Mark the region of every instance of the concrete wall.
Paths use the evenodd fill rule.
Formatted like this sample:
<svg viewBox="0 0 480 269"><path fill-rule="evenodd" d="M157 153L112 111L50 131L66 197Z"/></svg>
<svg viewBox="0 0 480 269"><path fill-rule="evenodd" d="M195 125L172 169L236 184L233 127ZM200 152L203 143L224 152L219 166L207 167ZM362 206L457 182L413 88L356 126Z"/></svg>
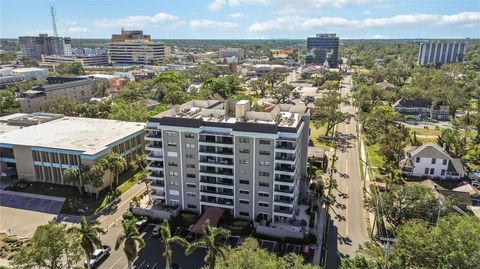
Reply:
<svg viewBox="0 0 480 269"><path fill-rule="evenodd" d="M308 231L301 231L297 232L285 229L282 229L274 227L263 226L257 223L254 224L257 233L273 237L285 239L283 238L292 238L303 239L308 233Z"/></svg>
<svg viewBox="0 0 480 269"><path fill-rule="evenodd" d="M38 181L35 174L35 170L33 158L31 147L27 146L15 145L13 147L16 164L18 179L23 179L29 181Z"/></svg>

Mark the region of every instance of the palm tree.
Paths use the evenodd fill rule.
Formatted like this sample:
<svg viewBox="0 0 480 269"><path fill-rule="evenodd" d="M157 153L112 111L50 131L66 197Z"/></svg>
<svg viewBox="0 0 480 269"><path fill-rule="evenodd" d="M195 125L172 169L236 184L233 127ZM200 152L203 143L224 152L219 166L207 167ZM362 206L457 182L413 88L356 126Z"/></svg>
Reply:
<svg viewBox="0 0 480 269"><path fill-rule="evenodd" d="M165 218L162 223L160 227L161 237L161 241L163 242L165 250L163 254L166 260L166 264L165 267L166 269L170 269L173 261L171 245L171 243L176 242L177 242L181 244L186 247L190 244L187 241L181 237L177 236L171 236L171 232L168 220Z"/></svg>
<svg viewBox="0 0 480 269"><path fill-rule="evenodd" d="M223 228L219 228L213 227L209 225L209 221L208 218L203 227L203 236L197 241L189 245L186 250L186 254L189 255L196 249L200 247L204 247L207 248L207 254L205 258L205 262L207 263L209 269L214 269L217 255L220 254L225 259L225 254L224 241L230 236L230 232Z"/></svg>
<svg viewBox="0 0 480 269"><path fill-rule="evenodd" d="M140 180L144 182L146 187L147 193L149 193L149 187L147 175L148 174L148 170L146 169L147 165L148 162L147 162L145 154L143 152L138 154L137 154L131 164L134 169L141 169ZM147 195L149 200L150 203L150 195Z"/></svg>
<svg viewBox="0 0 480 269"><path fill-rule="evenodd" d="M63 171L63 179L68 183L70 183L77 186L79 191L80 195L83 195L82 187L82 183L79 170L74 168L68 168Z"/></svg>
<svg viewBox="0 0 480 269"><path fill-rule="evenodd" d="M77 233L81 236L81 246L85 253L87 264L89 269L91 268L90 262L90 258L96 248L102 248L102 243L100 239L100 235L106 233L102 228L97 225L101 224L97 221L88 221L85 216L81 216L80 226L71 226L68 231L70 232Z"/></svg>
<svg viewBox="0 0 480 269"><path fill-rule="evenodd" d="M139 249L143 247L145 243L136 227L135 223L137 222L136 218L128 220L124 220L122 223L123 228L123 232L117 238L115 246L115 250L118 250L123 242L123 250L126 256L127 256L128 266L129 269L132 269L132 265L133 261L137 258Z"/></svg>
<svg viewBox="0 0 480 269"><path fill-rule="evenodd" d="M111 171L111 175L115 175L115 182L118 187L118 180L119 174L126 170L127 166L125 159L119 154L114 152L111 152L106 156L105 161L106 167ZM111 189L112 180L110 182L110 187Z"/></svg>

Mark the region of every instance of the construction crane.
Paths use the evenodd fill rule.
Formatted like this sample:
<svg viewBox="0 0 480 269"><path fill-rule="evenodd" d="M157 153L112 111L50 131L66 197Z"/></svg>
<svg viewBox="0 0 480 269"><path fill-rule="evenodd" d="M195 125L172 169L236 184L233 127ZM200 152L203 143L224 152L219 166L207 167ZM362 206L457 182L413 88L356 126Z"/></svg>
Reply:
<svg viewBox="0 0 480 269"><path fill-rule="evenodd" d="M50 4L50 8L52 21L53 31L55 37L58 37L58 35L56 23L56 17L55 19L56 13L55 7L51 2Z"/></svg>

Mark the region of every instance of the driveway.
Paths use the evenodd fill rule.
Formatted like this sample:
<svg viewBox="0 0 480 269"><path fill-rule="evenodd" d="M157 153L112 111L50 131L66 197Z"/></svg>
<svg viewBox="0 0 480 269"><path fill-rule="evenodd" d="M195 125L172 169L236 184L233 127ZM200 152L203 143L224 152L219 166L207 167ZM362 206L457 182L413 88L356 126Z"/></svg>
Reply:
<svg viewBox="0 0 480 269"><path fill-rule="evenodd" d="M21 237L32 237L37 227L47 223L57 216L61 209L65 200L64 198L53 197L41 195L0 190L0 232Z"/></svg>

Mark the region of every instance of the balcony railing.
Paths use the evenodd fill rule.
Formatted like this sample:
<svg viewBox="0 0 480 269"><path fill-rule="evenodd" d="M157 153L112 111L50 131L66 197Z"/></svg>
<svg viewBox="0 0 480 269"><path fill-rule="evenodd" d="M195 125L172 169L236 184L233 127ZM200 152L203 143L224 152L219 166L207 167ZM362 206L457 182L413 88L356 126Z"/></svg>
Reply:
<svg viewBox="0 0 480 269"><path fill-rule="evenodd" d="M211 177L201 177L200 182L213 184L217 184L224 185L233 186L233 180L231 179L226 179Z"/></svg>
<svg viewBox="0 0 480 269"><path fill-rule="evenodd" d="M223 149L225 148L205 148L201 147L200 150L200 152L207 153L217 154L228 155L233 155L233 149L227 148Z"/></svg>
<svg viewBox="0 0 480 269"><path fill-rule="evenodd" d="M233 165L233 160L221 160L214 158L201 158L200 161L200 163L219 164L222 165Z"/></svg>
<svg viewBox="0 0 480 269"><path fill-rule="evenodd" d="M165 187L165 186L164 182L151 181L150 184L152 187Z"/></svg>
<svg viewBox="0 0 480 269"><path fill-rule="evenodd" d="M295 167L291 166L277 166L276 165L275 170L279 171L292 172L296 171L295 170Z"/></svg>
<svg viewBox="0 0 480 269"><path fill-rule="evenodd" d="M222 170L218 169L207 169L201 168L200 171L202 173L216 174L221 175L233 176L233 171Z"/></svg>
<svg viewBox="0 0 480 269"><path fill-rule="evenodd" d="M295 181L295 177L287 176L281 176L277 175L275 178L275 181L285 182L289 183L293 183Z"/></svg>
<svg viewBox="0 0 480 269"><path fill-rule="evenodd" d="M293 213L293 209L284 209L274 208L274 212L286 214L291 214Z"/></svg>
<svg viewBox="0 0 480 269"><path fill-rule="evenodd" d="M294 201L294 199L287 199L283 198L283 199L276 198L275 197L274 202L281 203L292 204Z"/></svg>
<svg viewBox="0 0 480 269"><path fill-rule="evenodd" d="M200 191L200 192L216 194L222 195L233 196L233 191L228 189L222 190L224 191L219 190L215 190L203 188Z"/></svg>
<svg viewBox="0 0 480 269"><path fill-rule="evenodd" d="M276 160L291 161L295 161L295 155L277 155L275 158Z"/></svg>
<svg viewBox="0 0 480 269"><path fill-rule="evenodd" d="M294 189L282 188L275 188L274 191L277 192L286 193L293 194L295 190Z"/></svg>
<svg viewBox="0 0 480 269"><path fill-rule="evenodd" d="M162 142L151 142L147 144L146 143L146 147L157 148L161 149L163 145Z"/></svg>
<svg viewBox="0 0 480 269"><path fill-rule="evenodd" d="M200 136L199 142L209 143L226 144L233 144L233 140L230 136L229 138L223 137L215 137L214 135L212 139L210 136Z"/></svg>
<svg viewBox="0 0 480 269"><path fill-rule="evenodd" d="M296 148L297 147L293 144L276 144L276 148L279 149L295 150Z"/></svg>
<svg viewBox="0 0 480 269"><path fill-rule="evenodd" d="M151 138L162 138L161 133L162 132L151 132L153 131L149 132L146 135L146 137Z"/></svg>
<svg viewBox="0 0 480 269"><path fill-rule="evenodd" d="M233 201L232 199L228 199L220 198L210 197L202 196L201 199L202 202L212 203L224 205L228 205L233 206Z"/></svg>

